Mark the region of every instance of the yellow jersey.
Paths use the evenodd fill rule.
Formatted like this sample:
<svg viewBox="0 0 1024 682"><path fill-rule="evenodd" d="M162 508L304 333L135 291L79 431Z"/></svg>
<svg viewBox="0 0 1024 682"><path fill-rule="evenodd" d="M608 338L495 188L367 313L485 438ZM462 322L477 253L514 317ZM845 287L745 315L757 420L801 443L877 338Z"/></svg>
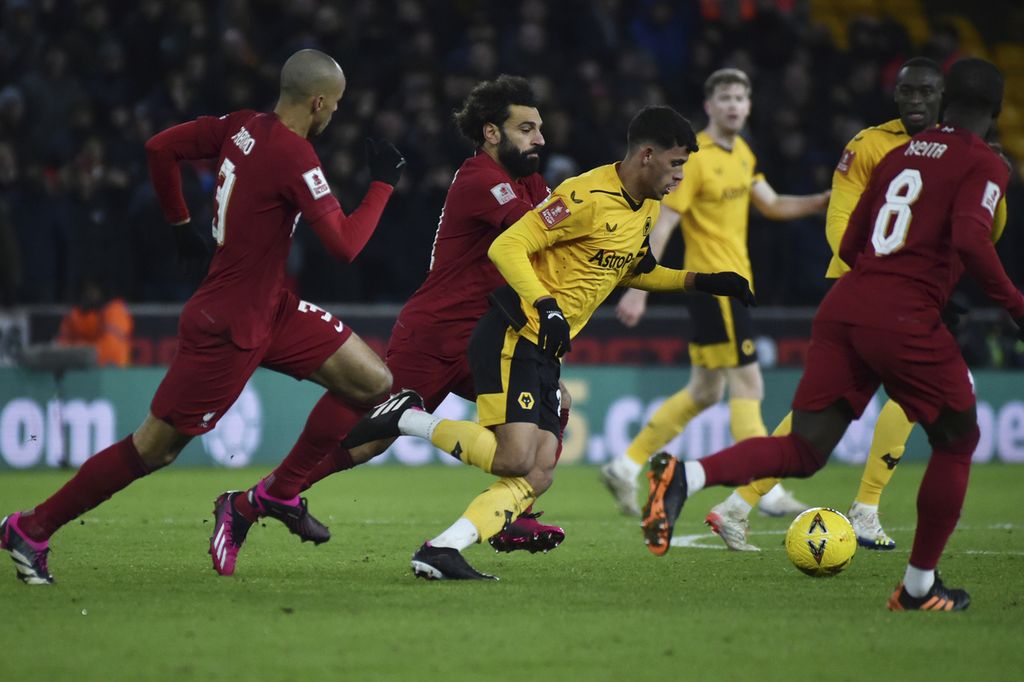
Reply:
<svg viewBox="0 0 1024 682"><path fill-rule="evenodd" d="M867 185L873 171L880 161L892 150L908 141L910 136L901 120L897 118L859 132L846 146L834 172L826 220L826 236L833 254L826 273L826 278L838 278L851 269L837 254L850 217ZM1005 198L1000 203L994 216L992 238L994 242L999 240L1006 223L1006 207Z"/></svg>
<svg viewBox="0 0 1024 682"><path fill-rule="evenodd" d="M566 180L556 188L548 199L518 220L494 241L488 253L519 298L519 305L526 320L519 333L533 342L537 341L539 317L533 302L542 297L553 296L564 313L573 337L583 328L594 312L616 286L635 286L652 290L683 290L686 271L658 267L649 252L648 236L660 210L660 202L650 199L635 201L623 188L615 164L609 164Z"/></svg>
<svg viewBox="0 0 1024 682"><path fill-rule="evenodd" d="M700 151L692 155L686 164L684 178L678 187L663 199L663 204L681 214L681 226L685 245L684 268L703 272L732 271L740 274L753 284L747 243L749 219L750 192L753 184L764 180L763 174L756 172L756 158L749 146L742 138L737 136L731 150L715 143L705 129L697 134Z"/></svg>

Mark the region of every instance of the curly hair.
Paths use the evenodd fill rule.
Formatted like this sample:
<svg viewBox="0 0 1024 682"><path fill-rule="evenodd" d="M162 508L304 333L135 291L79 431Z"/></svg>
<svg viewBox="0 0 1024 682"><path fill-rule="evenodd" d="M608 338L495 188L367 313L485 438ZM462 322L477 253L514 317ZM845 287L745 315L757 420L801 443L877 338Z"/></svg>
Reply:
<svg viewBox="0 0 1024 682"><path fill-rule="evenodd" d="M513 105L536 107L536 96L526 78L502 74L493 80L481 82L472 89L461 108L453 113L453 118L460 132L478 147L484 144L483 127L487 122L500 126L510 117L509 107Z"/></svg>

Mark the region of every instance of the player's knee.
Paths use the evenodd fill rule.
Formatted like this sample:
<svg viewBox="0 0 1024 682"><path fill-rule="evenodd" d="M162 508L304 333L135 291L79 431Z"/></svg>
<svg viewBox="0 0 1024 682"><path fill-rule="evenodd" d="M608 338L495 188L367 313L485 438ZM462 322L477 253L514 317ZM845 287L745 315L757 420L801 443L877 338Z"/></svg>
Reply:
<svg viewBox="0 0 1024 682"><path fill-rule="evenodd" d="M391 372L383 362L378 362L363 369L359 380L349 390L347 397L355 403L366 405L376 405L385 399L391 391L393 380Z"/></svg>
<svg viewBox="0 0 1024 682"><path fill-rule="evenodd" d="M980 438L980 433L977 423L976 409L973 405L970 409L958 412L943 410L935 422L924 426L930 444L934 449L954 453L967 453L972 454Z"/></svg>
<svg viewBox="0 0 1024 682"><path fill-rule="evenodd" d="M706 407L716 404L722 400L724 396L724 383L720 382L702 382L691 385L689 390L692 399L699 405Z"/></svg>

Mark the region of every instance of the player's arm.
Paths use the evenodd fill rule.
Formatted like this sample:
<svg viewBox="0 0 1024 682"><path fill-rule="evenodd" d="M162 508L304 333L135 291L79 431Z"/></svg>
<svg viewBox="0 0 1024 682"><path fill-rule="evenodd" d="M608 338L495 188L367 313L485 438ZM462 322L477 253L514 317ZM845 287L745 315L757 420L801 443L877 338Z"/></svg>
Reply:
<svg viewBox="0 0 1024 682"><path fill-rule="evenodd" d="M494 240L488 250L488 256L508 283L513 288L523 301L536 305L538 300L553 297L540 281L531 263L530 256L559 241L557 233L545 229L540 221L533 219L536 214L530 211L508 228Z"/></svg>
<svg viewBox="0 0 1024 682"><path fill-rule="evenodd" d="M769 219L779 221L796 219L824 211L828 205L830 190L810 195L779 195L766 180L755 181L751 187L751 201L760 213Z"/></svg>
<svg viewBox="0 0 1024 682"><path fill-rule="evenodd" d="M178 165L179 161L217 158L232 119L238 115L229 115L220 118L205 116L168 128L147 140L145 148L150 176L155 192L166 219L171 225L183 225L191 218L183 195L180 170Z"/></svg>
<svg viewBox="0 0 1024 682"><path fill-rule="evenodd" d="M874 183L869 182L868 186L861 195L847 223L846 229L839 246L838 256L848 267L852 269L858 256L864 249L870 234L872 217L871 210L874 203L875 191Z"/></svg>
<svg viewBox="0 0 1024 682"><path fill-rule="evenodd" d="M307 185L309 193L304 192L301 187L293 191L293 199L310 221L312 228L331 256L349 264L362 250L377 227L387 202L401 176L405 163L404 157L390 142L383 140L377 141L366 139L366 150L372 183L358 208L350 215L346 215L335 198L329 191L324 194L317 184ZM311 172L321 173L317 165L314 170L301 174L304 178Z"/></svg>
<svg viewBox="0 0 1024 682"><path fill-rule="evenodd" d="M953 245L964 265L989 297L1008 311L1020 327L1024 326L1024 297L1007 275L997 254L991 239L992 221L1000 199L1004 194L1009 174L994 156L985 161L977 171L970 174L959 190L952 209L952 225Z"/></svg>
<svg viewBox="0 0 1024 682"><path fill-rule="evenodd" d="M647 251L631 274L621 281L620 285L648 291L695 291L713 295L734 297L746 306L756 305L756 301L745 277L733 272L705 273L669 268L657 264L651 253Z"/></svg>
<svg viewBox="0 0 1024 682"><path fill-rule="evenodd" d="M571 328L555 297L543 286L532 266L530 256L561 241L582 237L592 230L592 203L571 213L564 197L556 194L538 209L527 213L495 239L488 251L488 256L508 283L523 301L531 303L538 311L539 324L537 344L542 352L554 358L562 357L571 347Z"/></svg>
<svg viewBox="0 0 1024 682"><path fill-rule="evenodd" d="M384 209L393 191L393 187L386 182L373 181L358 208L347 216L336 202L334 208L311 224L313 230L333 258L348 263L352 262L365 246L378 225Z"/></svg>

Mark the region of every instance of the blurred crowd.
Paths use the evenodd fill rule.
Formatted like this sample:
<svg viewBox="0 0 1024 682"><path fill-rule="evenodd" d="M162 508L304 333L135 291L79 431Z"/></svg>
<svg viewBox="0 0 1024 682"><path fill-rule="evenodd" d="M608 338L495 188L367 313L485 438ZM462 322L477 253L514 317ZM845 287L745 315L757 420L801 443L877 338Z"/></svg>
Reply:
<svg viewBox="0 0 1024 682"><path fill-rule="evenodd" d="M891 88L899 63L919 53L946 63L957 57L956 35L939 26L929 44L915 51L900 25L870 18L851 23L848 51L835 48L827 31L807 20L805 3L795 0L669 2L665 0L527 0L512 3L499 0L257 0L104 2L96 0L0 0L0 305L76 301L83 281L98 281L107 293L130 301L184 301L198 283L176 270L172 242L148 181L142 144L156 131L200 115L274 106L279 67L294 50L313 46L334 55L346 72L349 87L331 126L314 142L333 188L347 211L355 208L369 181L362 153L364 136L393 140L408 159L407 170L374 237L354 265L332 262L309 229L297 230L288 273L304 298L324 302L403 302L425 277L441 205L454 171L472 149L454 130L450 114L475 83L505 72L530 77L540 95L547 149L543 168L550 186L575 173L622 157L627 121L644 104L669 103L703 127L701 84L710 71L728 64L749 72L753 82L753 110L747 135L772 185L782 193L809 193L826 188L842 147L859 129L895 117ZM773 224L754 218L751 227L751 254L762 304L815 305L823 292L828 251L821 218ZM197 226L210 220L215 169L211 163L183 167L186 195ZM1010 221L1000 249L1013 278L1021 282L1024 224L1013 212L1024 204L1018 179L1009 197Z"/></svg>

